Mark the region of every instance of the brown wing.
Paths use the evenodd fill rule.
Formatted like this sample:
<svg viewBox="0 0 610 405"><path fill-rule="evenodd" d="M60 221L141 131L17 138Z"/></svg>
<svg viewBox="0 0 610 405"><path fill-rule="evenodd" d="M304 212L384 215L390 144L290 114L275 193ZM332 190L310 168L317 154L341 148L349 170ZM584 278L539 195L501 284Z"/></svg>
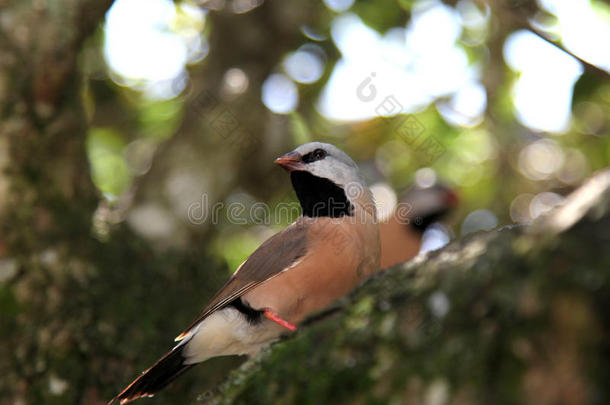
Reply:
<svg viewBox="0 0 610 405"><path fill-rule="evenodd" d="M211 300L202 313L183 333L176 337L177 341L184 338L192 328L213 312L241 296L254 287L287 269L307 253L307 225L302 221L297 221L264 242L240 267Z"/></svg>

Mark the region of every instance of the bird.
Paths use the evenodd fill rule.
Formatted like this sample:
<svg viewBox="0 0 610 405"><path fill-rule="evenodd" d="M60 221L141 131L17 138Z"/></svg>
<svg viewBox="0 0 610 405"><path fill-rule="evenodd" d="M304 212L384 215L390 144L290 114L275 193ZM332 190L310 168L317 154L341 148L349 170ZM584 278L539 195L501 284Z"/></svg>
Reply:
<svg viewBox="0 0 610 405"><path fill-rule="evenodd" d="M386 269L396 264L408 261L419 253L422 243L423 233L428 226L444 217L457 206L459 200L456 192L447 186L438 183L429 187L413 186L402 196L391 215L384 219L379 219L379 225L381 245L381 268Z"/></svg>
<svg viewBox="0 0 610 405"><path fill-rule="evenodd" d="M150 397L198 363L216 356L253 354L285 334L291 333L309 316L324 309L379 270L381 249L374 199L355 162L339 148L327 143L311 142L300 146L274 161L288 172L293 188L299 201L302 213L292 224L268 239L243 262L203 309L201 315L175 339L175 346L108 403L127 403L141 397Z"/></svg>

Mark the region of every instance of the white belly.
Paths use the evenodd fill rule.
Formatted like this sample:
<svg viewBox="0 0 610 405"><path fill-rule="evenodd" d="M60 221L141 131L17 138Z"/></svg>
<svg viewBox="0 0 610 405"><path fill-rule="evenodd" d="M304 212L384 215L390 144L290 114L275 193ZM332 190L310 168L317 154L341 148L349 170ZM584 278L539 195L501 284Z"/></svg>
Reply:
<svg viewBox="0 0 610 405"><path fill-rule="evenodd" d="M252 324L235 308L228 307L211 314L193 329L193 334L184 341L185 348L182 354L186 359L183 364L195 364L217 356L230 355L253 354L262 347L276 339L286 330L275 323L263 318L260 322Z"/></svg>

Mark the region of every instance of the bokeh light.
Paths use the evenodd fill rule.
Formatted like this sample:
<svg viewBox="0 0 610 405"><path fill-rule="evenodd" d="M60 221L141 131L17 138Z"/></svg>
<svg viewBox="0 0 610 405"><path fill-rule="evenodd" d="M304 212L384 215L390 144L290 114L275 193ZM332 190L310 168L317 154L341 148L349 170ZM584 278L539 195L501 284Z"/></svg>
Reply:
<svg viewBox="0 0 610 405"><path fill-rule="evenodd" d="M535 219L544 214L548 213L550 210L559 205L563 202L563 198L561 195L551 192L543 192L533 197L530 203L530 214L533 219Z"/></svg>
<svg viewBox="0 0 610 405"><path fill-rule="evenodd" d="M484 87L478 82L472 82L459 89L450 99L449 102L438 103L437 106L444 119L449 123L456 126L467 127L474 127L482 122L486 106L486 92Z"/></svg>
<svg viewBox="0 0 610 405"><path fill-rule="evenodd" d="M319 46L312 44L308 44L303 46L302 46L296 51L288 56L284 61L284 69L291 78L297 82L308 84L313 83L320 79L324 71L324 63L325 55L323 50Z"/></svg>
<svg viewBox="0 0 610 405"><path fill-rule="evenodd" d="M610 72L610 53L599 44L610 44L610 27L608 14L597 13L593 9L591 0L540 0L541 5L557 17L557 25L556 30L560 33L562 43L571 51L580 57Z"/></svg>
<svg viewBox="0 0 610 405"><path fill-rule="evenodd" d="M263 4L263 0L235 0L231 2L231 6L234 13L238 14L242 14L247 13L258 7Z"/></svg>
<svg viewBox="0 0 610 405"><path fill-rule="evenodd" d="M435 223L428 227L424 232L422 239L422 245L420 249L420 253L436 250L441 248L449 243L451 238L450 237L448 229L443 225L439 223Z"/></svg>
<svg viewBox="0 0 610 405"><path fill-rule="evenodd" d="M535 130L559 133L565 131L570 123L570 111L573 87L576 81L583 71L579 62L529 31L518 31L510 36L506 42L504 52L507 64L514 70L521 73L514 87L514 100L517 118L525 125Z"/></svg>
<svg viewBox="0 0 610 405"><path fill-rule="evenodd" d="M249 85L249 81L248 77L245 72L241 69L237 68L231 68L225 73L223 83L224 86L223 89L226 93L235 95L243 93L247 90Z"/></svg>
<svg viewBox="0 0 610 405"><path fill-rule="evenodd" d="M354 1L355 0L323 0L326 6L330 9L337 12L342 12L347 10L353 5Z"/></svg>
<svg viewBox="0 0 610 405"><path fill-rule="evenodd" d="M485 5L485 8L481 9L470 0L459 0L456 5L456 10L459 12L464 30L461 40L469 46L477 46L483 43L487 36L490 17L491 12L489 6Z"/></svg>
<svg viewBox="0 0 610 405"><path fill-rule="evenodd" d="M419 187L424 188L428 188L434 185L437 181L437 177L436 173L433 169L429 168L422 168L417 170L415 174L415 182Z"/></svg>
<svg viewBox="0 0 610 405"><path fill-rule="evenodd" d="M513 199L510 205L510 216L513 222L518 223L525 223L530 222L532 218L530 210L530 204L534 196L533 194L525 193L519 195Z"/></svg>
<svg viewBox="0 0 610 405"><path fill-rule="evenodd" d="M389 218L393 213L397 203L397 197L396 193L390 185L383 182L379 182L370 186L370 189L373 195L377 209L377 217L379 222L382 222Z"/></svg>
<svg viewBox="0 0 610 405"><path fill-rule="evenodd" d="M535 180L543 180L549 178L562 167L564 160L564 156L563 151L556 142L550 139L543 139L532 143L524 148L519 155L519 167L521 172L530 179Z"/></svg>
<svg viewBox="0 0 610 405"><path fill-rule="evenodd" d="M297 107L299 98L297 88L293 81L283 74L276 73L269 76L262 85L262 100L266 107L270 109L272 112L280 114L286 114L292 112Z"/></svg>
<svg viewBox="0 0 610 405"><path fill-rule="evenodd" d="M177 8L170 0L116 0L107 14L105 28L104 55L110 69L111 77L119 84L142 90L150 97L162 99L176 96L184 87L173 84L175 80L185 75L185 64L199 61L206 55L207 46L201 37L205 14L201 9L185 4Z"/></svg>
<svg viewBox="0 0 610 405"><path fill-rule="evenodd" d="M574 148L565 148L564 153L565 158L561 169L556 174L557 178L564 183L571 185L577 184L589 173L589 165L585 156L582 152Z"/></svg>
<svg viewBox="0 0 610 405"><path fill-rule="evenodd" d="M460 234L463 236L472 233L480 231L488 231L495 228L498 224L498 220L496 215L489 210L485 209L480 209L472 212L465 218L461 226L461 230Z"/></svg>
<svg viewBox="0 0 610 405"><path fill-rule="evenodd" d="M377 116L376 108L386 96L393 95L403 107L395 112L412 112L425 106L437 97L451 94L472 82L477 73L470 67L465 51L455 44L461 33L461 23L459 15L454 9L437 2L418 2L414 7L412 17L405 29L398 27L389 30L383 35L366 26L358 16L347 13L336 18L332 26L332 38L343 56L337 63L319 102L319 109L327 117L337 120L362 120ZM460 105L469 105L468 95L464 94ZM375 97L369 97L368 93L375 93ZM474 100L473 104L480 104L480 100Z"/></svg>

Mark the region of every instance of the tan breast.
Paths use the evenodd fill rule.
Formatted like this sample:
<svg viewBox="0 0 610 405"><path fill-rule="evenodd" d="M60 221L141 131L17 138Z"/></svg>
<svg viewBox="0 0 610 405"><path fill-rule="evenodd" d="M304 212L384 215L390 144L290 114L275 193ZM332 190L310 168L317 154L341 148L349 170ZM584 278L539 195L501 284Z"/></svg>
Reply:
<svg viewBox="0 0 610 405"><path fill-rule="evenodd" d="M323 309L339 298L343 296L379 269L380 251L378 228L374 218L363 210L357 209L353 217L331 218L302 218L298 220L307 222L308 253L292 267L256 287L243 296L244 301L256 309L269 308L290 322L297 324L309 315Z"/></svg>

